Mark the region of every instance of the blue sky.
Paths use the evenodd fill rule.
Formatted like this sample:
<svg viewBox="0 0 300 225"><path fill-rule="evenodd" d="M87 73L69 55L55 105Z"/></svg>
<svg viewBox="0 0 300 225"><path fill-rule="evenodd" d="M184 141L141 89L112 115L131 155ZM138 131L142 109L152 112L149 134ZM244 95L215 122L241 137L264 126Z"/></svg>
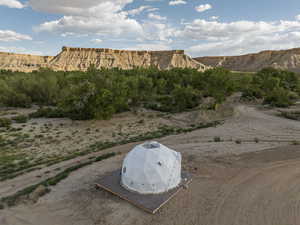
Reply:
<svg viewBox="0 0 300 225"><path fill-rule="evenodd" d="M109 0L0 0L0 51L48 55L56 55L60 50L62 46L84 47L149 50L184 49L190 56L221 55L237 55L272 49L284 49L296 47L300 47L300 0L254 0L250 1L232 0Z"/></svg>

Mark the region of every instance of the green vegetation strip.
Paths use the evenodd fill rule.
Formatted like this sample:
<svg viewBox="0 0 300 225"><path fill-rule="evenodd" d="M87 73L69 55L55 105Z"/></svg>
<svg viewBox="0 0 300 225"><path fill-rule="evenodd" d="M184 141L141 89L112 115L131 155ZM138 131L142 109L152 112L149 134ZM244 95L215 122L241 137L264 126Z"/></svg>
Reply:
<svg viewBox="0 0 300 225"><path fill-rule="evenodd" d="M70 167L59 173L55 176L47 179L37 184L29 186L24 189L20 191L19 191L13 195L6 197L2 198L0 202L0 209L5 207L5 205L9 207L15 206L20 199L24 197L28 197L33 192L41 185L45 186L47 188L47 192L46 193L50 192L49 186L53 186L57 184L61 181L69 176L71 172L75 171L81 168L106 159L113 157L117 155L117 153L113 152L112 153L108 153L95 158L95 159L84 162L74 166Z"/></svg>
<svg viewBox="0 0 300 225"><path fill-rule="evenodd" d="M292 72L266 68L256 73L234 73L221 68L212 69L201 72L194 69L186 69L175 68L168 70L159 70L155 68L137 68L129 70L116 69L96 69L92 67L87 72L74 71L70 72L45 70L35 71L31 73L0 71L0 106L13 107L30 107L35 104L47 109L42 108L30 116L35 117L68 117L75 120L104 119L111 118L114 114L135 109L140 107L165 112L181 112L199 107L204 103L205 98L211 97L212 101L208 104L208 108L214 108L225 101L227 97L236 92L241 92L244 99L252 100L261 99L266 104L278 107L287 107L295 103L300 96L300 79L298 75ZM12 119L21 124L29 118L22 116L17 116ZM7 126L9 122L0 120L0 126Z"/></svg>
<svg viewBox="0 0 300 225"><path fill-rule="evenodd" d="M300 121L300 111L293 111L291 112L280 112L279 116L289 119L294 120Z"/></svg>

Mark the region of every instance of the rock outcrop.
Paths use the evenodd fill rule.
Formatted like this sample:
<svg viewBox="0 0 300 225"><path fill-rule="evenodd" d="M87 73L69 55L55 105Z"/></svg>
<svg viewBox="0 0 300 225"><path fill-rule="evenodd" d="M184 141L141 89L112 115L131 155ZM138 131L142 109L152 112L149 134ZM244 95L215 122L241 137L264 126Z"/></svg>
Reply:
<svg viewBox="0 0 300 225"><path fill-rule="evenodd" d="M16 71L16 70L21 71L28 72L42 68L49 68L58 71L77 71L75 70L85 71L92 65L98 68L114 68L131 69L137 67L156 67L162 70L174 68L192 68L200 70L198 71L203 71L209 67L203 65L185 54L183 50L161 51L135 51L119 50L105 49L83 48L77 48L63 47L61 52L56 57L46 56L37 56L6 53L0 53L0 69L6 69Z"/></svg>
<svg viewBox="0 0 300 225"><path fill-rule="evenodd" d="M8 53L0 52L0 69L3 70L19 71L28 72L39 69L39 68L48 67L48 65L53 58L52 56L39 56L20 54Z"/></svg>
<svg viewBox="0 0 300 225"><path fill-rule="evenodd" d="M228 56L206 57L202 57L194 58L195 60L208 66L217 67L223 67L230 70L237 71L251 72L255 72L267 67L272 67L274 68L287 70L299 73L300 71L300 48L293 49L276 51L263 51L259 53L254 54L250 54L238 56Z"/></svg>

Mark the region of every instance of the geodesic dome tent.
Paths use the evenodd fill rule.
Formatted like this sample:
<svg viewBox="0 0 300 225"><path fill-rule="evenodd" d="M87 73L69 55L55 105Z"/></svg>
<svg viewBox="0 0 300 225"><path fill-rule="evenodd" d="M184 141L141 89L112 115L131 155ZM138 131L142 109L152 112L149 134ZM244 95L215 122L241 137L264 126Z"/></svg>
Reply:
<svg viewBox="0 0 300 225"><path fill-rule="evenodd" d="M141 194L157 194L165 192L177 187L181 182L181 154L157 142L149 142L136 146L133 150L128 153L123 162L121 173L121 185L128 190L140 193Z"/></svg>

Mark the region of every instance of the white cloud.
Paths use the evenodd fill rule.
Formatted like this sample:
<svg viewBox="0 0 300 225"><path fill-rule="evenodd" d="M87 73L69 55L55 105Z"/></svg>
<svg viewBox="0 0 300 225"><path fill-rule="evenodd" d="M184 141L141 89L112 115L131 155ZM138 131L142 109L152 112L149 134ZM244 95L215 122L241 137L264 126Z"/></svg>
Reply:
<svg viewBox="0 0 300 225"><path fill-rule="evenodd" d="M88 34L92 34L97 33L95 34L106 36L104 35L109 35L118 36L122 34L138 33L142 32L142 28L138 22L132 19L128 19L124 13L120 13L118 14L113 14L102 19L94 18L90 17L76 16L65 16L58 20L46 22L35 28L36 31L44 31L60 33Z"/></svg>
<svg viewBox="0 0 300 225"><path fill-rule="evenodd" d="M209 4L201 4L203 5L196 6L195 9L196 11L201 12L208 11L206 10L212 9L212 6Z"/></svg>
<svg viewBox="0 0 300 225"><path fill-rule="evenodd" d="M98 17L102 18L104 16L101 14L116 13L124 8L128 4L133 2L133 0L84 0L86 1L78 0L29 0L28 5L32 7L34 10L39 11L50 13L69 15L76 16L85 16L85 17L89 16Z"/></svg>
<svg viewBox="0 0 300 225"><path fill-rule="evenodd" d="M167 24L159 22L148 21L143 24L144 33L142 38L140 41L146 40L151 41L159 41L163 42L170 43L174 40L171 39L176 36L176 29L173 28Z"/></svg>
<svg viewBox="0 0 300 225"><path fill-rule="evenodd" d="M298 19L300 22L300 14L295 17L297 21Z"/></svg>
<svg viewBox="0 0 300 225"><path fill-rule="evenodd" d="M62 33L61 36L64 37L76 37L77 38L86 37L89 35L87 34L80 34L72 32L64 32L66 33Z"/></svg>
<svg viewBox="0 0 300 225"><path fill-rule="evenodd" d="M166 50L170 50L171 48L170 46L162 43L153 43L149 44L145 43L146 44L138 44L124 49L127 50L146 50L151 51Z"/></svg>
<svg viewBox="0 0 300 225"><path fill-rule="evenodd" d="M0 6L6 6L10 8L16 8L20 9L25 7L22 3L16 0L0 0Z"/></svg>
<svg viewBox="0 0 300 225"><path fill-rule="evenodd" d="M260 51L269 49L273 50L291 48L300 46L300 21L280 21L268 22L262 21L258 22L250 21L237 21L229 23L223 23L215 21L195 20L192 23L186 24L184 29L180 33L180 38L185 39L191 39L198 42L203 42L200 44L196 44L188 48L188 52L193 55L234 55Z"/></svg>
<svg viewBox="0 0 300 225"><path fill-rule="evenodd" d="M11 41L29 40L33 40L32 39L30 36L23 34L18 33L14 31L8 30L0 30L0 41L8 42Z"/></svg>
<svg viewBox="0 0 300 225"><path fill-rule="evenodd" d="M26 54L39 55L43 55L43 53L39 51L29 50L25 48L21 47L11 46L0 46L0 52L8 52L13 53Z"/></svg>
<svg viewBox="0 0 300 225"><path fill-rule="evenodd" d="M138 15L147 9L148 9L148 10L152 8L151 6L145 5L146 6L141 6L138 8L127 11L128 14L134 16L134 15Z"/></svg>
<svg viewBox="0 0 300 225"><path fill-rule="evenodd" d="M96 44L102 43L104 41L100 39L92 39L91 41Z"/></svg>
<svg viewBox="0 0 300 225"><path fill-rule="evenodd" d="M45 31L59 33L93 34L114 36L125 35L132 36L142 32L142 27L135 19L128 18L128 14L126 11L122 11L125 6L134 0L87 0L83 1L79 0L46 0L42 1L38 0L30 0L29 5L35 10L51 13L61 14L65 15L59 19L46 22L35 28L36 31Z"/></svg>
<svg viewBox="0 0 300 225"><path fill-rule="evenodd" d="M282 21L278 24L265 22L263 21L259 22L247 21L237 21L229 23L223 23L216 21L210 21L199 19L195 19L192 23L186 24L186 25L182 32L183 36L191 38L197 40L212 40L223 39L221 40L232 38L239 36L249 36L272 32L279 31L285 27L290 27L294 25L283 25L284 22Z"/></svg>
<svg viewBox="0 0 300 225"><path fill-rule="evenodd" d="M148 16L149 19L160 20L165 20L168 18L164 17L163 17L157 14L151 13L149 13Z"/></svg>
<svg viewBox="0 0 300 225"><path fill-rule="evenodd" d="M219 16L212 16L211 15L210 20L218 20L219 18Z"/></svg>
<svg viewBox="0 0 300 225"><path fill-rule="evenodd" d="M150 8L146 10L148 12L159 11L159 8Z"/></svg>
<svg viewBox="0 0 300 225"><path fill-rule="evenodd" d="M64 15L59 19L46 22L35 27L35 31L42 32L50 32L59 34L65 37L72 36L79 37L83 35L98 35L101 39L109 37L112 40L116 40L121 37L124 42L129 41L135 41L139 42L144 41L157 41L169 43L172 42L172 37L174 37L175 29L167 24L167 18L158 14L152 12L159 10L156 8L152 8L148 6L142 6L132 10L124 11L125 6L134 1L132 0L88 0L84 1L78 0L47 0L42 1L38 0L30 0L29 4L33 9L53 13L60 13ZM138 14L144 11L149 12L146 19L139 21L130 17ZM54 4L56 1L62 2L60 4Z"/></svg>
<svg viewBox="0 0 300 225"><path fill-rule="evenodd" d="M186 4L186 1L182 0L173 0L169 2L169 5L175 6L174 5Z"/></svg>

